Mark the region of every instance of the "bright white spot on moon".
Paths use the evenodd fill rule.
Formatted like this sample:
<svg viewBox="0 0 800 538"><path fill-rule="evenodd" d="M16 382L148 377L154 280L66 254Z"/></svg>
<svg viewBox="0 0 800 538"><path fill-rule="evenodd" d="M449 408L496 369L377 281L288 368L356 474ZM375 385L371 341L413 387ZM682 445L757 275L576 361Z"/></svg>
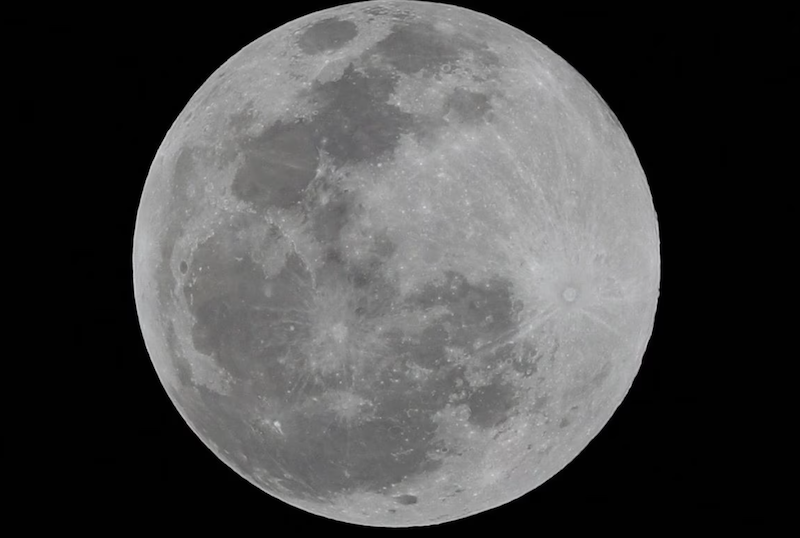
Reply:
<svg viewBox="0 0 800 538"><path fill-rule="evenodd" d="M348 330L346 326L342 323L335 323L331 329L331 333L334 339L338 343L342 343L347 339Z"/></svg>
<svg viewBox="0 0 800 538"><path fill-rule="evenodd" d="M562 294L563 299L568 302L573 302L577 297L577 291L575 288L571 287L567 287Z"/></svg>

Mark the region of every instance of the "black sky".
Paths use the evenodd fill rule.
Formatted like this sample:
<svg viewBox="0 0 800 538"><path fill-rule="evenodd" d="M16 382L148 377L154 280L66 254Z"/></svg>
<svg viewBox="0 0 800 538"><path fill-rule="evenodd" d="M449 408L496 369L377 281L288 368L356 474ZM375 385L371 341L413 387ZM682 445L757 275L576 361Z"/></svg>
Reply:
<svg viewBox="0 0 800 538"><path fill-rule="evenodd" d="M764 389L782 375L783 335L791 331L787 320L773 309L774 297L792 284L785 268L793 198L787 192L796 175L782 165L797 142L786 123L790 100L796 100L796 58L788 52L796 34L797 13L757 7L747 11L701 11L679 8L626 11L622 8L522 8L518 2L460 3L515 25L539 39L584 75L615 112L635 147L649 182L659 220L662 252L662 288L654 334L633 388L608 425L570 465L529 495L494 511L422 532L518 531L522 533L632 530L650 534L664 527L764 527L787 514L774 500L780 473L770 468L781 434L770 426L773 391ZM202 445L174 410L152 369L139 331L132 296L130 259L135 212L149 165L171 123L204 80L233 53L280 24L334 3L300 1L250 10L240 5L193 6L181 13L133 5L108 11L45 13L12 19L19 50L38 58L25 68L37 83L9 113L32 131L26 139L48 171L33 177L56 185L48 192L63 230L56 245L71 282L60 305L70 336L69 356L80 363L80 376L62 402L72 406L67 426L71 447L60 466L71 470L68 493L40 484L33 499L67 498L66 526L121 528L129 524L199 531L207 528L272 532L344 531L370 536L380 531L339 524L303 513L269 497L234 474Z"/></svg>

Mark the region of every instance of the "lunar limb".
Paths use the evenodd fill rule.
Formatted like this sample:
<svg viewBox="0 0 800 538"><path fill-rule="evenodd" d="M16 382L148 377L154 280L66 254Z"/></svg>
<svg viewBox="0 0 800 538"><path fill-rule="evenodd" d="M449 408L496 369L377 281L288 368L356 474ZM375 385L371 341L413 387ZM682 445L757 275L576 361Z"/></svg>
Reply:
<svg viewBox="0 0 800 538"><path fill-rule="evenodd" d="M533 490L569 463L607 422L632 385L652 330L660 278L657 222L645 176L630 141L612 112L582 76L539 41L493 18L454 6L419 2L378 1L352 4L308 15L268 33L232 57L196 92L165 137L150 169L137 214L133 256L135 297L143 335L155 368L172 402L199 438L232 469L262 490L294 506L332 519L373 526L416 526L451 521L496 507Z"/></svg>

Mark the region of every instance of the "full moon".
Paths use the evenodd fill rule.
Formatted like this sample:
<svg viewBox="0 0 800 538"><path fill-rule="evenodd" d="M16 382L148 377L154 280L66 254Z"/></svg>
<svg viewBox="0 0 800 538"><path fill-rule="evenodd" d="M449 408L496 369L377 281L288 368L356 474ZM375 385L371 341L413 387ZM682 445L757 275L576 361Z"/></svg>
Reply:
<svg viewBox="0 0 800 538"><path fill-rule="evenodd" d="M156 372L175 407L201 441L231 469L268 494L295 507L331 519L369 526L398 527L430 525L462 518L500 506L535 489L567 465L607 423L633 383L652 332L659 290L660 265L657 221L645 175L626 133L603 99L576 70L535 38L491 17L454 6L414 1L372 1L341 6L305 16L267 33L227 60L197 91L170 128L154 158L142 192L133 239L133 287L142 334Z"/></svg>

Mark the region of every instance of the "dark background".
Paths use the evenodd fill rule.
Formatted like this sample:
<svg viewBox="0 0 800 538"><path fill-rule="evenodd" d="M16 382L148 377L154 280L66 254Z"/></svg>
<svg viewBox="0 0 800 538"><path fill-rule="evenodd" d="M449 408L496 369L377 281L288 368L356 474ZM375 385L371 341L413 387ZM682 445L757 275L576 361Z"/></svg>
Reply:
<svg viewBox="0 0 800 538"><path fill-rule="evenodd" d="M528 495L504 506L464 520L414 532L455 534L517 529L528 536L540 531L656 532L666 528L763 528L789 514L779 500L781 471L773 469L786 438L770 421L777 412L775 381L782 376L792 349L779 343L792 329L775 305L792 288L789 229L794 203L789 191L798 173L785 166L797 143L788 114L795 99L797 12L760 7L747 10L699 11L695 9L543 8L498 1L460 3L521 28L544 43L584 75L615 112L635 147L649 182L659 220L662 258L661 296L653 335L635 384L611 421L570 465ZM48 445L48 477L34 482L24 504L52 503L62 509L60 525L109 530L254 531L267 535L280 532L341 531L363 535L397 532L342 524L305 514L259 491L222 464L189 430L162 389L144 348L133 302L130 261L135 213L150 163L170 125L199 86L231 55L276 26L334 3L297 1L251 9L239 4L197 5L178 10L132 5L105 10L44 11L9 18L8 27L20 33L19 53L32 55L20 77L32 77L9 114L26 126L24 143L35 148L34 165L48 171L26 175L35 191L46 181L49 201L58 207L55 247L62 263L59 308L70 338L59 354L72 364L57 383L58 449Z"/></svg>

